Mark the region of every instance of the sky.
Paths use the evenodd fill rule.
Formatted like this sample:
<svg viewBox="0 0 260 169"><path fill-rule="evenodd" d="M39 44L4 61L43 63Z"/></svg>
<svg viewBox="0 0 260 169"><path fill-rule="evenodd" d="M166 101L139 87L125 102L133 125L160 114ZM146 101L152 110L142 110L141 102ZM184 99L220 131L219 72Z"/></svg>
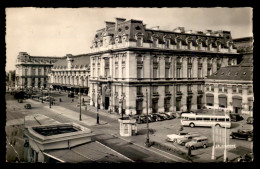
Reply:
<svg viewBox="0 0 260 169"><path fill-rule="evenodd" d="M142 20L144 24L147 24L147 28L158 26L163 30L172 30L177 27L185 27L185 30L201 31L210 30L222 30L231 31L232 38L236 38L253 36L253 9L248 7L246 8L162 8L37 8L28 7L24 8L6 8L6 71L15 70L15 62L19 52L26 52L32 56L54 56L61 57L70 54L76 55L90 52L90 47L96 31L105 27L105 21L115 21L115 17L130 19Z"/></svg>

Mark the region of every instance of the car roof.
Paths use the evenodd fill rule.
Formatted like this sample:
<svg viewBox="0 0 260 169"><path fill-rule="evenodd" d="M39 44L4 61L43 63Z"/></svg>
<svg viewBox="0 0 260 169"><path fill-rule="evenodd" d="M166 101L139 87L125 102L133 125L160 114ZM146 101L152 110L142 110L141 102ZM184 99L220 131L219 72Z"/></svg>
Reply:
<svg viewBox="0 0 260 169"><path fill-rule="evenodd" d="M202 139L209 139L205 136L201 136L199 137L198 137L193 138L197 140Z"/></svg>

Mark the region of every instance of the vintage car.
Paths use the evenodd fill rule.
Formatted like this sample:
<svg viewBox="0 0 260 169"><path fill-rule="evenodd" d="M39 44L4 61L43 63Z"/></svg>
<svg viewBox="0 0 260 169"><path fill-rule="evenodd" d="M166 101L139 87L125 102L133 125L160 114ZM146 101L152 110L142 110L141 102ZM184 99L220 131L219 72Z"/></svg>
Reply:
<svg viewBox="0 0 260 169"><path fill-rule="evenodd" d="M251 153L249 153L239 157L237 160L239 161L237 162L253 162L254 160L254 155L251 151Z"/></svg>
<svg viewBox="0 0 260 169"><path fill-rule="evenodd" d="M208 138L204 136L199 136L201 137L196 137L192 139L192 141L186 143L185 146L186 148L190 148L193 149L201 147L206 148L208 145Z"/></svg>
<svg viewBox="0 0 260 169"><path fill-rule="evenodd" d="M230 114L230 118L232 122L233 120L235 122L243 120L243 117L241 115L237 114Z"/></svg>
<svg viewBox="0 0 260 169"><path fill-rule="evenodd" d="M253 124L253 117L248 117L247 120L247 124Z"/></svg>
<svg viewBox="0 0 260 169"><path fill-rule="evenodd" d="M166 112L166 114L170 116L171 120L172 119L176 118L174 114L171 112Z"/></svg>
<svg viewBox="0 0 260 169"><path fill-rule="evenodd" d="M230 135L231 138L234 139L242 139L250 141L254 140L253 139L253 131L249 129L238 129L237 132L232 132Z"/></svg>
<svg viewBox="0 0 260 169"><path fill-rule="evenodd" d="M183 146L188 142L192 141L193 138L198 137L201 135L199 133L195 133L193 134L192 134L185 136L182 138L178 138L176 141L177 143Z"/></svg>
<svg viewBox="0 0 260 169"><path fill-rule="evenodd" d="M26 109L31 109L31 104L25 104L24 107Z"/></svg>
<svg viewBox="0 0 260 169"><path fill-rule="evenodd" d="M185 138L183 137L190 135L199 134L196 132L181 132L177 134L173 134L167 135L167 141L174 142L178 141L176 140L180 138Z"/></svg>

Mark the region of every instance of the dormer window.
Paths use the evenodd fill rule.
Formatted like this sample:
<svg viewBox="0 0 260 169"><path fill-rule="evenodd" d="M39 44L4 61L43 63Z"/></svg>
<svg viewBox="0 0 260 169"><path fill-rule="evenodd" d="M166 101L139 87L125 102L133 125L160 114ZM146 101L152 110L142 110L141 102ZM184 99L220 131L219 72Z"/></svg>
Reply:
<svg viewBox="0 0 260 169"><path fill-rule="evenodd" d="M179 49L181 48L181 39L178 35L175 39L175 42L178 50Z"/></svg>
<svg viewBox="0 0 260 169"><path fill-rule="evenodd" d="M218 53L219 52L221 48L221 42L222 41L218 40L215 42L217 49Z"/></svg>
<svg viewBox="0 0 260 169"><path fill-rule="evenodd" d="M158 47L158 35L155 34L151 36L153 37L151 38L153 42L153 47Z"/></svg>
<svg viewBox="0 0 260 169"><path fill-rule="evenodd" d="M196 40L197 46L198 46L198 50L201 50L202 48L202 38L201 40L200 38Z"/></svg>
<svg viewBox="0 0 260 169"><path fill-rule="evenodd" d="M137 42L136 43L137 47L142 47L143 45L143 34L139 32L135 35L135 37Z"/></svg>

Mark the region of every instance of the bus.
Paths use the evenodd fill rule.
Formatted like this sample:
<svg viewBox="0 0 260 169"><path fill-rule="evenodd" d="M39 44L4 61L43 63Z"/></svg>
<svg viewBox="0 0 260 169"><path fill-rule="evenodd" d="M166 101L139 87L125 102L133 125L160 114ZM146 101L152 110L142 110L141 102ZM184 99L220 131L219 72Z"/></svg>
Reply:
<svg viewBox="0 0 260 169"><path fill-rule="evenodd" d="M181 115L181 125L184 126L191 126L189 127L202 126L210 127L214 126L223 127L231 128L231 120L229 116L227 115L209 115L199 114L185 113Z"/></svg>

